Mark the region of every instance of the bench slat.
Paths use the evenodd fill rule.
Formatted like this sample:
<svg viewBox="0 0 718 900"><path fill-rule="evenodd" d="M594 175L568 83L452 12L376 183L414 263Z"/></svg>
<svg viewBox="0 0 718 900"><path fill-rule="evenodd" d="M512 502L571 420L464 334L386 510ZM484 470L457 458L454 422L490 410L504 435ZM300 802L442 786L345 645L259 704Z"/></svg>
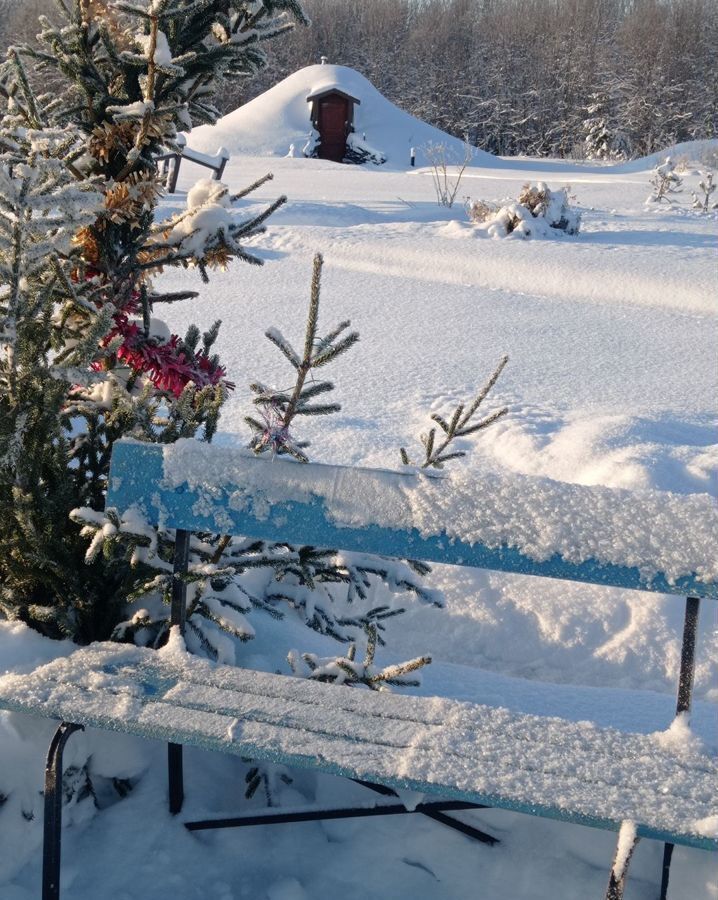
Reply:
<svg viewBox="0 0 718 900"><path fill-rule="evenodd" d="M718 582L692 574L670 579L660 570L647 575L643 567L622 565L590 557L574 561L555 553L549 558L536 558L507 543L491 546L450 535L436 522L431 534L410 525L411 514L401 508L403 492L417 484L416 475L312 464L303 466L280 459L268 460L188 441L177 450L155 445L119 441L114 446L106 505L123 513L133 506L140 508L150 523L193 531L220 532L273 541L307 544L397 558L408 558L654 592L718 598ZM210 472L225 460L240 464L247 483L213 483L211 478L203 486L167 483L163 453L183 453L190 459L195 451L199 458L206 458ZM387 496L403 515L402 525L355 524L345 518L348 492L343 481L349 477L355 494L351 516L363 505L380 507ZM312 495L304 501L279 499L282 484L296 482L299 470L322 485L327 495ZM567 501L604 503L611 491L570 485L560 487ZM712 565L714 545L698 555L707 567ZM677 509L684 499L665 494L665 502ZM651 531L651 522L636 521L634 531ZM709 529L718 521L715 511L699 509L709 517ZM629 492L623 492L619 506L628 503ZM689 497L684 502L695 505L702 501ZM567 515L581 515L580 509L567 510ZM480 503L476 513L478 522L482 513ZM430 479L423 482L430 489Z"/></svg>
<svg viewBox="0 0 718 900"><path fill-rule="evenodd" d="M688 749L676 755L650 735L627 734L589 724L526 715L445 699L373 693L213 664L175 651L157 651L114 644L97 644L26 674L0 677L0 707L67 719L77 723L302 767L406 789L615 830L625 818L637 823L640 835L706 849L718 850L718 841L697 822L716 815L715 786L718 782L718 761L705 753Z"/></svg>

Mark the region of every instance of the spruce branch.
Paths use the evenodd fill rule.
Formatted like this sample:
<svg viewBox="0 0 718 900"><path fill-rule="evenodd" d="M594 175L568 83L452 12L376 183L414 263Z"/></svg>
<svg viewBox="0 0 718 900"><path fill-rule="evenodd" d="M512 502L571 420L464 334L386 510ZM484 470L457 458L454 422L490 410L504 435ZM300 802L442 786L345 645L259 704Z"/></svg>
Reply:
<svg viewBox="0 0 718 900"><path fill-rule="evenodd" d="M436 428L431 428L427 434L421 434L420 439L424 449L424 459L419 468L443 468L445 462L466 456L465 450L447 451L454 439L468 436L483 430L508 413L508 408L504 407L491 413L477 422L471 421L496 383L508 361L508 356L504 356L481 390L469 405L459 404L448 421L438 413L430 416L445 436L437 444L436 437ZM402 447L399 452L402 464L408 466L413 464L406 449Z"/></svg>
<svg viewBox="0 0 718 900"><path fill-rule="evenodd" d="M334 385L327 381L308 383L313 370L325 365L351 348L360 339L357 332L343 333L351 326L349 321L342 322L324 337L318 337L318 327L323 259L320 254L315 254L313 265L309 307L301 356L278 329L270 328L264 334L282 353L295 371L295 383L289 391L270 388L260 383L254 383L249 386L255 395L254 403L261 412L263 423L248 415L245 420L254 433L249 445L257 454L270 450L279 454L288 454L304 463L309 459L301 448L307 444L294 441L290 430L296 417L300 415L310 416L325 415L337 412L342 408L338 403L308 403L313 397L333 391Z"/></svg>
<svg viewBox="0 0 718 900"><path fill-rule="evenodd" d="M242 190L231 195L230 199L234 202L247 196L254 191L267 182L274 179L273 173L267 173Z"/></svg>
<svg viewBox="0 0 718 900"><path fill-rule="evenodd" d="M432 662L431 656L426 655L379 669L374 663L378 638L376 626L372 624L366 627L367 640L363 661L356 659L356 643L351 643L343 657L321 658L312 653L297 654L295 650L289 652L288 661L295 674L305 674L311 679L326 683L341 684L351 687L363 685L374 691L386 690L388 685L406 687L420 685L420 680L415 677L406 677Z"/></svg>

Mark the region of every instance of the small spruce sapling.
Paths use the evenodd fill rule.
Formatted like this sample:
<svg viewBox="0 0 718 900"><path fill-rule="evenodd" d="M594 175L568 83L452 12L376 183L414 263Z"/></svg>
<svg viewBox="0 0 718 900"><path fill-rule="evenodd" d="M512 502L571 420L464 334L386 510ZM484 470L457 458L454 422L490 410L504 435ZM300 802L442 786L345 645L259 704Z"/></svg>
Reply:
<svg viewBox="0 0 718 900"><path fill-rule="evenodd" d="M298 353L278 329L270 328L264 334L282 352L296 372L295 384L290 392L273 389L259 382L250 384L250 388L255 395L254 402L261 416L261 421L251 415L244 418L254 433L249 447L257 453L270 451L279 455L288 454L301 462L309 461L303 450L309 443L293 441L290 430L296 416L319 416L339 412L340 404L316 402L316 398L332 391L335 385L328 381L314 381L313 372L322 368L350 349L360 339L357 332L346 332L350 325L349 321L342 322L322 339L317 336L321 274L323 259L318 253L314 258L309 311L302 353Z"/></svg>
<svg viewBox="0 0 718 900"><path fill-rule="evenodd" d="M341 604L370 603L377 583L381 582L393 593L412 592L427 604L442 605L438 593L426 587L420 580L431 570L424 562L391 560L366 554L341 552L331 549L258 542L251 550L239 550L243 566L270 567L275 574L262 599L274 606L283 603L295 609L309 627L342 642L351 641L357 631L365 631L373 645L384 644L385 621L404 612L384 604L372 606L362 614L351 615ZM314 260L309 310L302 352L298 352L277 328L268 329L266 336L285 356L294 370L296 382L290 390L280 390L258 383L251 385L259 415L245 418L253 432L250 446L257 454L269 452L290 455L301 463L309 461L305 452L308 442L297 439L291 431L297 416L327 415L341 410L339 403L317 403L316 399L334 390L333 382L312 380L313 373L353 347L359 339L358 333L349 331L350 321L341 322L324 337L319 337L318 328L322 257L317 255ZM363 664L354 663L352 650L352 678L346 671L342 677L343 683L363 683L371 687L388 680L378 678L372 657ZM299 655L293 654L289 659L295 672L328 681L326 666L337 672L335 657L312 664L304 657L305 667L301 667ZM412 671L429 661L427 657L391 668L398 684L402 673ZM234 543L226 538L224 561L234 559ZM254 553L254 563L247 562Z"/></svg>
<svg viewBox="0 0 718 900"><path fill-rule="evenodd" d="M659 203L665 200L669 203L673 202L669 195L675 193L681 193L682 180L675 171L675 164L669 155L664 162L656 167L649 182L653 189L653 194L648 197L647 202L652 202Z"/></svg>
<svg viewBox="0 0 718 900"><path fill-rule="evenodd" d="M446 419L438 414L432 414L431 419L435 422L443 436L437 437L437 428L433 427L426 433L419 436L424 449L424 459L417 467L424 469L429 468L442 469L446 462L466 456L466 451L450 449L452 444L456 439L479 433L505 415L509 411L505 406L489 414L478 421L471 421L496 383L508 361L508 356L504 356L482 389L469 405L459 404L450 418ZM406 450L402 447L400 453L402 463L407 466L414 465Z"/></svg>
<svg viewBox="0 0 718 900"><path fill-rule="evenodd" d="M710 171L702 173L702 180L699 184L699 190L701 194L692 191L693 208L706 215L712 209L718 209L718 201L711 203L712 195L716 189L714 182L714 173Z"/></svg>

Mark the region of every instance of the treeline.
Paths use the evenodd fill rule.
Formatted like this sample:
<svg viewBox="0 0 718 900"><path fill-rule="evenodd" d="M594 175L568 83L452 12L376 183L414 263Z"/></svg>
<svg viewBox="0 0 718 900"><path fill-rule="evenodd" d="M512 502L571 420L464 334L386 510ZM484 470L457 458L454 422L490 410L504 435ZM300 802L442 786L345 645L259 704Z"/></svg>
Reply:
<svg viewBox="0 0 718 900"><path fill-rule="evenodd" d="M354 67L371 80L387 98L416 116L495 154L610 157L638 157L679 141L716 136L718 127L718 0L303 0L313 26L299 30L273 49L269 69L246 86L245 100L324 54L332 62ZM222 100L228 108L236 106L241 97L230 91Z"/></svg>
<svg viewBox="0 0 718 900"><path fill-rule="evenodd" d="M358 69L387 97L414 115L481 148L497 154L608 157L636 157L680 141L717 136L718 123L718 0L303 0L313 27L298 29L271 49L268 69L241 85L227 85L218 102L227 112L303 66L318 62L321 57ZM52 0L0 0L0 44L35 35L38 12L52 10Z"/></svg>

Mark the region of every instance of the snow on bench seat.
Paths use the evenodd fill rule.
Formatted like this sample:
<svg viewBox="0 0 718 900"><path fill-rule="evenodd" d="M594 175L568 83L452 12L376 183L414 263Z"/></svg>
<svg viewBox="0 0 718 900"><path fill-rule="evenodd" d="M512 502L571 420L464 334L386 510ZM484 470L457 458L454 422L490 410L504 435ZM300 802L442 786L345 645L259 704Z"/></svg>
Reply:
<svg viewBox="0 0 718 900"><path fill-rule="evenodd" d="M625 819L635 823L639 835L705 849L718 850L718 760L695 743L678 747L662 733L651 735L629 734L588 723L533 716L445 699L376 693L218 665L188 655L175 634L163 651L113 644L96 644L25 674L0 677L0 707L102 728L365 780L373 783L616 830Z"/></svg>

